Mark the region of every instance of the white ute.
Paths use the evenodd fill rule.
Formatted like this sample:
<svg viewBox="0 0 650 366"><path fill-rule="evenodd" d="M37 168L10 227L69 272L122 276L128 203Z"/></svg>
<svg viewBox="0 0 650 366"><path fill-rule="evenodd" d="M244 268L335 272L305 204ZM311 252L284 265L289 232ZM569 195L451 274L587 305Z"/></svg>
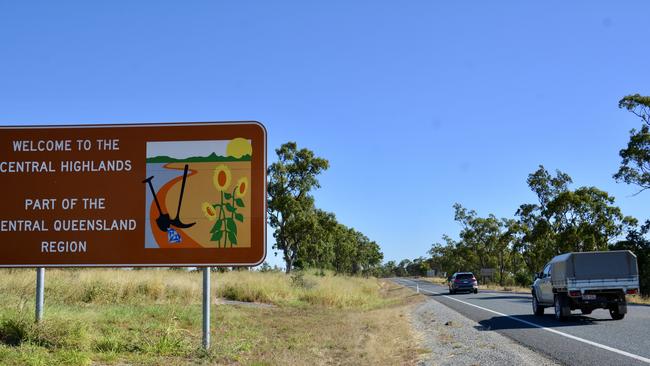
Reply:
<svg viewBox="0 0 650 366"><path fill-rule="evenodd" d="M617 320L623 319L627 311L626 294L638 294L639 286L638 269L636 257L629 249L620 251L584 252L573 252L556 256L548 263L540 273L536 274L534 283L531 287L533 311L535 315L543 315L545 307L553 307L555 311L555 317L559 320L564 320L571 315L571 310L578 309L585 315L589 314L595 309L601 308L609 310L612 319Z"/></svg>

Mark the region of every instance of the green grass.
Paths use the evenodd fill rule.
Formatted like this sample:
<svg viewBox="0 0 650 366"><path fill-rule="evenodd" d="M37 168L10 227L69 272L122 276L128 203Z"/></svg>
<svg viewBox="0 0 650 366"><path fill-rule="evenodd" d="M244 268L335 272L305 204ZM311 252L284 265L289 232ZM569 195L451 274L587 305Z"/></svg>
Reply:
<svg viewBox="0 0 650 366"><path fill-rule="evenodd" d="M201 348L201 274L166 270L150 270L136 271L91 269L87 270L46 270L44 320L38 324L34 322L34 284L35 274L33 270L0 270L0 365L79 365L102 364L171 365L232 364L258 365L305 364L361 364L365 363L404 364L412 361L413 336L405 316L407 304L415 300L408 291L388 291L389 285L376 280L332 275L319 276L306 273L289 276L282 273L232 272L212 274L213 294L233 300L261 302L275 305L271 307L255 307L224 305L212 306L212 348L207 352ZM377 360L374 355L383 355Z"/></svg>
<svg viewBox="0 0 650 366"><path fill-rule="evenodd" d="M96 307L78 306L55 307L47 308L44 320L37 324L24 313L4 312L0 321L0 337L5 346L12 348L16 352L0 352L0 364L39 364L41 359L47 364L63 364L82 365L89 364L93 357L98 360L124 359L129 361L155 364L158 359L170 356L184 358L195 356L197 349L196 329L200 323L200 309L186 308L178 308L173 305L145 305L141 306L107 305L97 305ZM34 353L36 358L26 362L27 353ZM174 314L187 312L179 317Z"/></svg>

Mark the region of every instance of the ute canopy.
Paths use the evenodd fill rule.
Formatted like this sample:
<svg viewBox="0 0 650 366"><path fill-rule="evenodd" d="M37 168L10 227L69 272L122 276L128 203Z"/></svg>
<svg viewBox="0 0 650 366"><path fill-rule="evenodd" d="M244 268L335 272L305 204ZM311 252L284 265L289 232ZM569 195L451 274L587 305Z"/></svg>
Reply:
<svg viewBox="0 0 650 366"><path fill-rule="evenodd" d="M638 276L638 270L636 257L630 250L619 250L617 251L585 252L575 252L558 255L551 260L551 280L553 283L560 282L565 282L568 278L572 278L576 280L591 280L623 278L635 276Z"/></svg>

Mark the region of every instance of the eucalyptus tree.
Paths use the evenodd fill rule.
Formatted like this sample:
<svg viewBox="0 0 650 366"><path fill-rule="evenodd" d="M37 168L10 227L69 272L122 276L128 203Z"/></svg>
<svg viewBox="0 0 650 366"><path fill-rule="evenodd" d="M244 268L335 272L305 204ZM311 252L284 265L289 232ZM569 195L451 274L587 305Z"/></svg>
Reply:
<svg viewBox="0 0 650 366"><path fill-rule="evenodd" d="M383 259L383 254L381 251L380 247L376 242L371 240L363 234L359 232L356 232L356 247L352 274L357 274L361 273L367 276L372 273L374 269L380 265Z"/></svg>
<svg viewBox="0 0 650 366"><path fill-rule="evenodd" d="M641 119L641 129L631 129L627 146L618 153L622 159L620 168L613 176L617 181L636 185L641 189L636 193L638 194L650 188L650 96L643 96L639 94L627 95L619 101L619 108L626 109ZM630 249L637 255L639 267L641 290L645 295L650 294L650 242L646 237L650 228L650 220L646 220L645 224L640 229L634 228L628 232L627 239L616 244L612 248L619 249Z"/></svg>
<svg viewBox="0 0 650 366"><path fill-rule="evenodd" d="M639 228L635 228L629 231L625 240L620 241L612 245L609 249L616 250L631 250L637 257L639 273L640 290L643 295L650 295L650 240L647 239L646 236L650 230L650 221L648 221Z"/></svg>
<svg viewBox="0 0 650 366"><path fill-rule="evenodd" d="M278 160L269 166L267 173L268 178L267 191L267 205L269 224L274 230L275 243L274 248L282 252L286 267L286 272L290 273L297 258L302 244L308 241L313 234L313 229L317 224L318 219L315 213L314 198L310 193L313 189L321 187L316 177L330 166L327 160L316 156L310 149L298 149L296 142L289 142L276 149Z"/></svg>
<svg viewBox="0 0 650 366"><path fill-rule="evenodd" d="M528 176L528 186L538 195L538 204L522 204L517 212L519 227L523 235L520 245L531 273L540 269L543 264L555 255L571 251L606 250L611 242L622 234L626 228L634 226L637 221L633 218L624 216L619 207L614 205L615 199L606 192L594 187L580 187L574 190L569 189L571 178L565 173L557 170L554 177L541 165L538 170Z"/></svg>
<svg viewBox="0 0 650 366"><path fill-rule="evenodd" d="M296 260L296 266L303 268L307 267L325 269L333 268L334 258L334 245L337 225L339 225L334 214L318 209L314 209L314 224L311 228L311 230L300 247Z"/></svg>
<svg viewBox="0 0 650 366"><path fill-rule="evenodd" d="M476 263L475 253L466 245L461 241L456 241L447 235L443 235L443 239L444 243L435 242L429 251L431 258L432 266L441 271L450 275L455 272L468 270L470 268L474 268L474 263Z"/></svg>
<svg viewBox="0 0 650 366"><path fill-rule="evenodd" d="M470 268L465 269L479 273L481 268L492 268L497 266L499 259L503 259L508 255L503 252L508 251L509 243L503 240L507 239L503 231L503 221L499 220L492 213L487 217L478 217L474 210L468 210L456 202L454 206L455 212L455 220L461 224L462 228L459 235L461 244L467 247L472 253L473 262Z"/></svg>
<svg viewBox="0 0 650 366"><path fill-rule="evenodd" d="M640 189L639 193L650 188L650 96L642 96L638 94L626 96L619 101L619 108L624 108L640 118L642 122L641 129L631 129L630 136L627 146L618 153L622 159L621 165L613 177L619 182L637 185Z"/></svg>

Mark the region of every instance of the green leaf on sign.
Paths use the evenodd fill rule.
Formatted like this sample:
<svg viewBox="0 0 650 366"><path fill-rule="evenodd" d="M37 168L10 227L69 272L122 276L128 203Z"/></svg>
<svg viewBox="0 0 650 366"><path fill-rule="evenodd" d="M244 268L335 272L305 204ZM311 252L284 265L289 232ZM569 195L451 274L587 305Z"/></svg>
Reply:
<svg viewBox="0 0 650 366"><path fill-rule="evenodd" d="M224 198L226 199L230 199L232 198L232 194L228 193L224 193Z"/></svg>
<svg viewBox="0 0 650 366"><path fill-rule="evenodd" d="M243 215L239 213L235 213L235 219L241 222L244 222L244 217Z"/></svg>
<svg viewBox="0 0 650 366"><path fill-rule="evenodd" d="M232 218L226 218L226 222L227 228L229 232L234 232L232 233L237 234L237 228L236 224Z"/></svg>
<svg viewBox="0 0 650 366"><path fill-rule="evenodd" d="M237 206L242 208L245 207L244 202L241 198L237 198L235 201L235 202Z"/></svg>
<svg viewBox="0 0 650 366"><path fill-rule="evenodd" d="M219 219L213 226L210 232L213 233L216 231L221 231L221 228L223 224L223 219Z"/></svg>
<svg viewBox="0 0 650 366"><path fill-rule="evenodd" d="M235 212L236 210L237 209L230 204L226 204L226 209L230 212Z"/></svg>
<svg viewBox="0 0 650 366"><path fill-rule="evenodd" d="M211 238L211 241L220 241L223 236L223 231L217 231L214 233L213 234Z"/></svg>
<svg viewBox="0 0 650 366"><path fill-rule="evenodd" d="M233 245L236 245L237 243L237 236L232 232L228 232L228 237L230 241Z"/></svg>

